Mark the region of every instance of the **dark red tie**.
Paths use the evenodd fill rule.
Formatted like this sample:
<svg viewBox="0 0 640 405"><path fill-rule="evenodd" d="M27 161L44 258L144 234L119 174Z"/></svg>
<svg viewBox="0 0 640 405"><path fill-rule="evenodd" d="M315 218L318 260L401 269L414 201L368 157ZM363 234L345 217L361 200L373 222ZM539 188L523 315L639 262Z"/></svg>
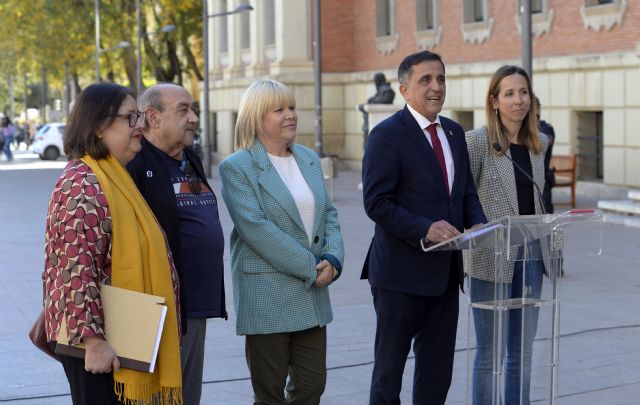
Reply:
<svg viewBox="0 0 640 405"><path fill-rule="evenodd" d="M446 166L444 154L441 142L437 134L437 123L431 123L426 129L429 133L431 138L432 146L440 165L446 189L450 194L448 177Z"/></svg>

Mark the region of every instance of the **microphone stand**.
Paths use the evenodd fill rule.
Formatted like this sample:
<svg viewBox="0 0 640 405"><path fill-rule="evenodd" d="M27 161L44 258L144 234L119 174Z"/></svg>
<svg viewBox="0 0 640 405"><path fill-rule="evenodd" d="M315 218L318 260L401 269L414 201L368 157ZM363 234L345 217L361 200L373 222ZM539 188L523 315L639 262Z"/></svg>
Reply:
<svg viewBox="0 0 640 405"><path fill-rule="evenodd" d="M509 159L513 164L525 177L531 181L535 188L536 192L542 212L546 215L547 213L543 197L538 185L530 175L523 169L507 154L503 152L503 155ZM496 142L492 145L493 149L498 152L502 152L502 148L500 144Z"/></svg>

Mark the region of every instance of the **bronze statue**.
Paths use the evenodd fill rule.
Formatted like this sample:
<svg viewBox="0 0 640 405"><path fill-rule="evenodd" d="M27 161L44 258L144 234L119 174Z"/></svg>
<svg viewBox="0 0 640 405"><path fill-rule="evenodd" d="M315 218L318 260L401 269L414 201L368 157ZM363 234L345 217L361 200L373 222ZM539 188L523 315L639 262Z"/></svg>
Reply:
<svg viewBox="0 0 640 405"><path fill-rule="evenodd" d="M369 98L366 104L392 104L395 96L395 92L391 87L389 82L387 82L384 73L379 72L374 75L374 82L376 86L376 94ZM358 107L363 114L364 122L362 127L364 138L364 145L366 146L369 131L368 122L368 114L364 108L364 104L360 104Z"/></svg>

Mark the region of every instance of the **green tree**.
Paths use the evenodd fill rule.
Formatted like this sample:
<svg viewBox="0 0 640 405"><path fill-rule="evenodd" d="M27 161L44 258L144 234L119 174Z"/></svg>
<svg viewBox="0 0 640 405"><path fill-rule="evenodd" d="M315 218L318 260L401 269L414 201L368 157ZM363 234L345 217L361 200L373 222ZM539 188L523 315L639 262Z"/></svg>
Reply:
<svg viewBox="0 0 640 405"><path fill-rule="evenodd" d="M152 71L157 81L183 83L183 73L187 73L199 80L202 80L201 68L196 61L194 54L200 54L202 49L200 45L202 32L201 16L202 4L200 0L188 0L177 2L169 0L151 0L144 2L147 18L143 23L143 31L147 33L148 20L157 29L169 24L176 26L176 31L164 34L157 34L160 38L156 40L152 37L144 35L145 58L144 65Z"/></svg>
<svg viewBox="0 0 640 405"><path fill-rule="evenodd" d="M82 86L95 80L95 27L94 0L1 0L0 5L0 38L5 38L0 45L0 95L6 93L6 79L10 74L19 79L26 73L30 73L31 82L41 80L43 65L50 94L60 94L68 77L78 92ZM173 24L177 29L173 32L151 36L143 35L144 54L142 63L143 77L147 82L155 80L182 83L184 77L201 80L201 52L201 0L140 0L143 17L143 32L153 32L168 24ZM117 81L134 88L136 81L136 49L137 33L135 0L100 0L100 63L101 79ZM103 52L112 48L122 41L128 41L131 47Z"/></svg>

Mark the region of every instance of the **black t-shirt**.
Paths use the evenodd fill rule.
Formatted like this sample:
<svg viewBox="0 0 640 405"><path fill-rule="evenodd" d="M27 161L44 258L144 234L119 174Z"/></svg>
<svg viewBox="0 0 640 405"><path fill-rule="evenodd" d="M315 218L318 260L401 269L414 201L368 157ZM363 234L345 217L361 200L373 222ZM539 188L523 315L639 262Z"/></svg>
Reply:
<svg viewBox="0 0 640 405"><path fill-rule="evenodd" d="M535 214L534 194L532 181L525 176L514 164L514 169L516 188L518 199L519 215L530 215ZM526 146L514 144L510 144L511 155L514 162L518 165L533 179L532 167L528 148Z"/></svg>

